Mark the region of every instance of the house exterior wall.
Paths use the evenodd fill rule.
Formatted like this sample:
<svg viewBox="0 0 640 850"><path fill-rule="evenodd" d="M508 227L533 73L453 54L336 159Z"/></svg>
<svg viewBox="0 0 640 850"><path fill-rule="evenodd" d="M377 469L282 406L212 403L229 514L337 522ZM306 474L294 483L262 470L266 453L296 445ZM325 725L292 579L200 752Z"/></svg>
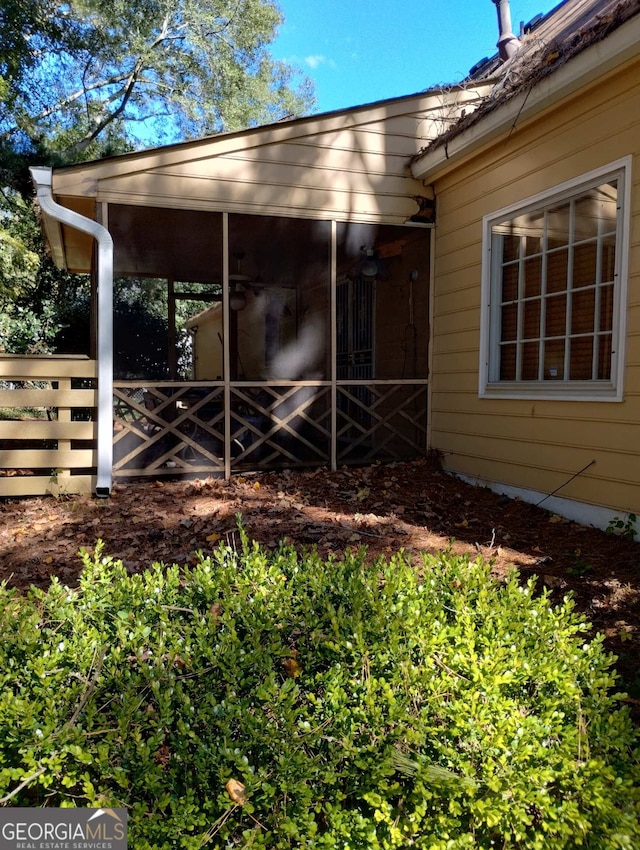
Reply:
<svg viewBox="0 0 640 850"><path fill-rule="evenodd" d="M513 130L434 181L438 201L435 255L431 427L431 446L441 452L447 469L490 484L549 494L561 487L559 497L611 509L612 513L640 512L640 449L638 425L640 418L640 62L636 61L588 88L578 91L567 101ZM480 348L482 240L482 217L632 154L628 297L623 401L619 402L494 398L480 398L478 389ZM569 478L592 462L596 463L569 483Z"/></svg>
<svg viewBox="0 0 640 850"><path fill-rule="evenodd" d="M223 362L223 353L221 341L223 330L222 304L212 306L187 322L187 328L196 331L193 341L193 367L195 380L221 380L224 373Z"/></svg>
<svg viewBox="0 0 640 850"><path fill-rule="evenodd" d="M457 119L463 110L472 111L479 101L480 89L452 89L446 92L419 94L341 112L260 128L59 170L55 171L53 187L57 200L74 209L91 199L112 204L231 212L328 220L403 223L420 210L414 197L424 194L422 183L411 176L409 162L427 142ZM89 243L71 246L75 255L67 261L77 270L87 271L90 263Z"/></svg>

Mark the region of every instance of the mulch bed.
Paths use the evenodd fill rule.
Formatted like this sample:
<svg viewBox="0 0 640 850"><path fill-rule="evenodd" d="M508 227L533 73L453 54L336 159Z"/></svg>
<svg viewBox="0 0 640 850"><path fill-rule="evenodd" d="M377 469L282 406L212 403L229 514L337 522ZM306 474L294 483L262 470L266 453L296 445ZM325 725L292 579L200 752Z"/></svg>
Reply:
<svg viewBox="0 0 640 850"><path fill-rule="evenodd" d="M512 500L466 484L445 473L432 461L342 469L333 473L324 469L246 475L227 482L219 479L130 483L116 486L108 501L88 497L9 499L0 501L0 579L24 591L31 583L45 588L53 575L73 587L80 571L79 548L94 549L98 537L104 541L106 553L121 558L131 572L142 570L152 562L189 563L197 550L210 550L221 540L236 543L238 513L250 537L271 548L284 538L298 546L315 546L323 556L338 555L347 548L367 548L367 557L388 556L402 548L418 564L422 552L436 553L444 548L490 559L498 576L514 565L525 579L534 574L558 600L571 591L577 607L606 638L606 644L618 657L617 665L633 708L640 706L640 674L637 663L640 647L640 545L632 540L573 523L518 500Z"/></svg>

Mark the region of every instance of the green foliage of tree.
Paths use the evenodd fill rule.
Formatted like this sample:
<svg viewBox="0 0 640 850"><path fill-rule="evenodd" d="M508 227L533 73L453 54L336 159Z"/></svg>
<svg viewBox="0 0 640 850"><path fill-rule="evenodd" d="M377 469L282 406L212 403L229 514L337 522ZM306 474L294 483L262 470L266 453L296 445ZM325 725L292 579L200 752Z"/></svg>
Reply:
<svg viewBox="0 0 640 850"><path fill-rule="evenodd" d="M314 103L310 82L289 65L272 59L268 49L283 18L276 0L5 0L0 10L0 309L8 314L0 341L9 351L18 339L50 340L50 322L42 313L44 305L54 305L63 325L70 314L78 314L86 302L86 289L55 268L46 253L31 201L33 191L28 169L33 164L59 165L126 152L136 148L247 127L310 111ZM43 315L43 327L37 332L33 321ZM141 301L128 312L145 310ZM143 321L153 324L152 314Z"/></svg>
<svg viewBox="0 0 640 850"><path fill-rule="evenodd" d="M37 273L40 263L39 255L29 247L21 237L19 226L28 214L21 199L16 198L16 204L19 214L15 219L9 221L7 228L0 228L0 298L3 302L15 297L20 292L27 288Z"/></svg>
<svg viewBox="0 0 640 850"><path fill-rule="evenodd" d="M119 278L114 281L113 300L114 340L113 358L114 374L117 379L127 379L166 380L170 378L168 349L169 345L169 331L166 281L153 279L135 279ZM55 350L69 354L87 354L90 350L90 295L87 281L84 285L74 287L67 285L61 293L61 299L57 309L59 324L54 343ZM183 333L177 336L176 343L179 362L189 362L187 335ZM188 305L193 302L181 301L178 306L185 318L189 315Z"/></svg>
<svg viewBox="0 0 640 850"><path fill-rule="evenodd" d="M28 74L41 60L44 54L63 39L71 51L77 45L81 26L80 22L74 22L67 13L68 6L51 0L3 0L0 15L0 96L4 105L2 118L6 117L7 108L16 102L19 94L28 95L26 83Z"/></svg>
<svg viewBox="0 0 640 850"><path fill-rule="evenodd" d="M45 137L52 151L63 155L68 160L100 154L94 143L103 143L107 129L113 137L137 145L237 129L309 110L313 103L308 80L299 79L290 64L275 61L267 51L283 18L275 0L74 0L68 3L29 0L26 23L18 16L4 16L0 31L8 30L3 57L0 53L0 70L11 86L11 97L0 121L0 142L27 151Z"/></svg>
<svg viewBox="0 0 640 850"><path fill-rule="evenodd" d="M88 290L88 281L55 268L45 249L43 237L32 201L22 198L20 191L5 186L0 193L0 351L16 354L46 354L55 350L55 341L62 324L61 307L76 295L77 290Z"/></svg>
<svg viewBox="0 0 640 850"><path fill-rule="evenodd" d="M54 308L51 302L46 302L38 314L27 308L18 306L10 312L0 313L0 352L8 352L14 354L47 354L52 352L56 335L59 329Z"/></svg>

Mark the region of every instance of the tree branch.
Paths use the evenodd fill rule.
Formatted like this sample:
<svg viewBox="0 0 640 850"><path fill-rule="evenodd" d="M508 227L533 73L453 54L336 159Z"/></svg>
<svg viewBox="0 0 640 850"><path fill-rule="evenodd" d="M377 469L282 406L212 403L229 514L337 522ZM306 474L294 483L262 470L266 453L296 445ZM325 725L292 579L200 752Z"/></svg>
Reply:
<svg viewBox="0 0 640 850"><path fill-rule="evenodd" d="M81 152L86 149L105 128L119 117L124 111L132 95L140 74L143 69L142 59L139 58L133 71L129 76L126 84L120 91L107 100L103 107L101 119L97 118L94 122L94 128L81 139L69 148L67 152L70 156ZM105 113L104 107L115 100L122 95L120 103L114 111Z"/></svg>
<svg viewBox="0 0 640 850"><path fill-rule="evenodd" d="M83 97L89 92L105 87L119 83L130 78L131 74L120 74L94 83L76 91L63 100L30 118L31 123L36 123L45 119L56 113L65 109ZM0 134L0 141L4 141L21 128L15 127Z"/></svg>
<svg viewBox="0 0 640 850"><path fill-rule="evenodd" d="M0 805L3 806L29 784L45 772L46 768L44 766L39 768L36 772L32 774L21 782L15 789L0 799Z"/></svg>

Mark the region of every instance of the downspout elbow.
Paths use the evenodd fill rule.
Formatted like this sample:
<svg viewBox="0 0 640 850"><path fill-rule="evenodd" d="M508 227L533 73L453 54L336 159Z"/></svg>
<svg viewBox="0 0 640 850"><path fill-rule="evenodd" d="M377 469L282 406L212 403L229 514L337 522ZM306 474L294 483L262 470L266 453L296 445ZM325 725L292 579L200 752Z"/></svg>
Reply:
<svg viewBox="0 0 640 850"><path fill-rule="evenodd" d="M37 166L29 168L36 191L37 198L42 210L54 220L91 235L98 241L99 248L105 252L109 252L110 270L112 274L113 241L110 233L103 225L57 203L53 198L52 185L52 168Z"/></svg>

